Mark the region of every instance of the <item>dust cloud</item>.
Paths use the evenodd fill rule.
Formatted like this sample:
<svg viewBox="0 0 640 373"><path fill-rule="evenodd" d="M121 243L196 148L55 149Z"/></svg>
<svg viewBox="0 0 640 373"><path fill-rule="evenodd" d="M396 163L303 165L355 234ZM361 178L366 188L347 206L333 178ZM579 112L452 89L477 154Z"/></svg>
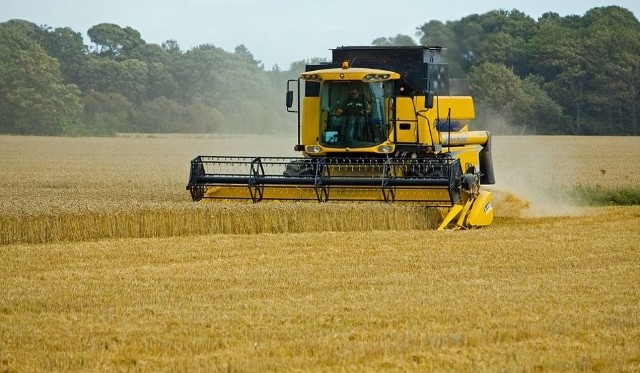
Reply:
<svg viewBox="0 0 640 373"><path fill-rule="evenodd" d="M497 216L539 217L548 216L569 216L582 214L585 210L576 200L570 197L569 192L572 182L575 178L574 172L577 166L571 156L572 152L563 137L537 136L494 136L492 146L492 151L496 184L487 188L494 193L494 203Z"/></svg>
<svg viewBox="0 0 640 373"><path fill-rule="evenodd" d="M211 150L209 155L226 155L249 156L274 157L289 157L300 156L299 152L294 151L294 147L297 142L297 135L264 135L244 135L230 136L215 142L215 146Z"/></svg>

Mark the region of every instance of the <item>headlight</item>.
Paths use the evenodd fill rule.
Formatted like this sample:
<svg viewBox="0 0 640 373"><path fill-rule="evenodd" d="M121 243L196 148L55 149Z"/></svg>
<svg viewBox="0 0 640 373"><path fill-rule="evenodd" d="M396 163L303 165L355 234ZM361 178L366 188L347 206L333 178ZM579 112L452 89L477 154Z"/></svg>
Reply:
<svg viewBox="0 0 640 373"><path fill-rule="evenodd" d="M313 81L320 81L322 80L320 75L318 74L302 74L303 79Z"/></svg>
<svg viewBox="0 0 640 373"><path fill-rule="evenodd" d="M323 149L319 146L307 146L306 149L308 153L320 153L322 150Z"/></svg>
<svg viewBox="0 0 640 373"><path fill-rule="evenodd" d="M393 150L393 146L387 145L382 145L377 148L377 149L379 153L391 153Z"/></svg>
<svg viewBox="0 0 640 373"><path fill-rule="evenodd" d="M390 75L391 74L369 74L365 76L363 80L368 81L374 81L385 80L389 79Z"/></svg>

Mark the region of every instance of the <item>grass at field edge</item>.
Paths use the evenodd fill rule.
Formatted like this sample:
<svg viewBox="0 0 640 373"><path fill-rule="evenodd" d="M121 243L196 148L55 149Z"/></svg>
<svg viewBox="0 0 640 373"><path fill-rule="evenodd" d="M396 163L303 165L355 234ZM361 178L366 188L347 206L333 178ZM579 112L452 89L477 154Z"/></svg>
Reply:
<svg viewBox="0 0 640 373"><path fill-rule="evenodd" d="M632 186L628 187L606 188L599 186L578 185L572 192L572 196L579 201L592 206L635 206L640 205L640 188Z"/></svg>

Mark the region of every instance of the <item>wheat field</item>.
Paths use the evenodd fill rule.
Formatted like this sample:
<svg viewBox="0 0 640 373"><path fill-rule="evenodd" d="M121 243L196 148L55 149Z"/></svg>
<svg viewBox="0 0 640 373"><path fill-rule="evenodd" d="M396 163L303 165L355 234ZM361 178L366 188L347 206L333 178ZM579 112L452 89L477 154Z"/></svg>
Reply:
<svg viewBox="0 0 640 373"><path fill-rule="evenodd" d="M0 371L359 371L514 372L638 372L640 363L640 207L587 207L567 198L563 191L576 185L620 186L640 184L636 163L640 158L640 138L498 137L494 141L496 221L482 230L436 232L437 214L420 206L352 203L192 204L185 189L190 159L199 154L232 154L293 155L291 138L234 138L174 136L138 136L111 138L49 138L0 136L0 295Z"/></svg>

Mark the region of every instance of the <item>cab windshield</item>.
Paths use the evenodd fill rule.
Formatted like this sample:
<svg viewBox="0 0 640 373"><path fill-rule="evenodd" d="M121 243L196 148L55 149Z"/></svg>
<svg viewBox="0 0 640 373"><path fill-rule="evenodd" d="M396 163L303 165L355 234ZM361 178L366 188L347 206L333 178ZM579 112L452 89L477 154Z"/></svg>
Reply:
<svg viewBox="0 0 640 373"><path fill-rule="evenodd" d="M319 144L328 147L345 147L360 148L374 146L383 142L387 139L389 130L388 119L388 104L392 89L392 82L375 82L365 83L361 81L329 81L322 84L320 91L321 116Z"/></svg>

